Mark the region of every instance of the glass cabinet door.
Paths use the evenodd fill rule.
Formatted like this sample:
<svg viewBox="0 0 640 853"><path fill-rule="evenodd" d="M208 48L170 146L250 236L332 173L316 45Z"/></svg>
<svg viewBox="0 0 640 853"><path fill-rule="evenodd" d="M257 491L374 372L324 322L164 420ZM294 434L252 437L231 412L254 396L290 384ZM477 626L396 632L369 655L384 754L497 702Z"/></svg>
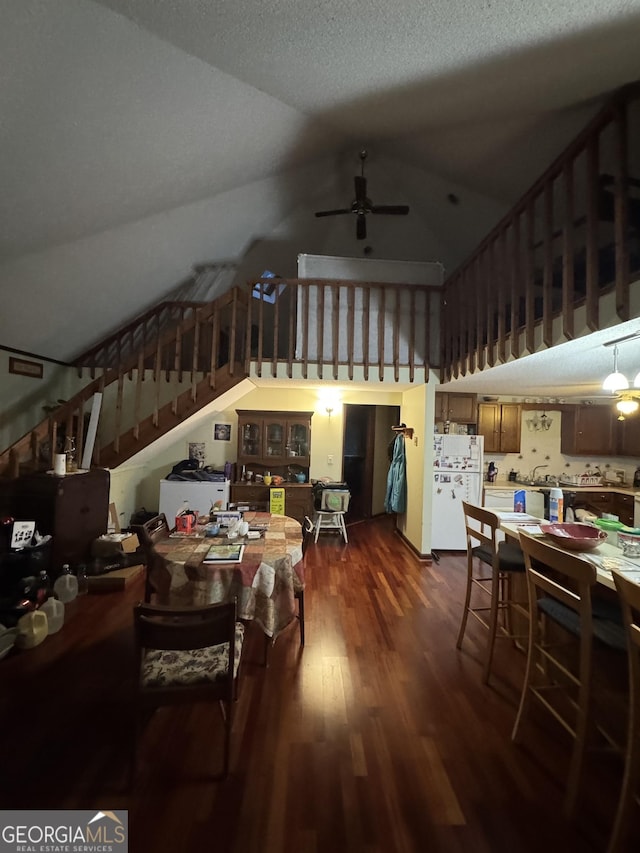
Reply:
<svg viewBox="0 0 640 853"><path fill-rule="evenodd" d="M242 457L254 458L258 458L262 456L261 430L261 423L257 421L252 422L246 422L241 425L241 434L242 438L241 453Z"/></svg>
<svg viewBox="0 0 640 853"><path fill-rule="evenodd" d="M265 440L266 456L269 458L275 458L282 459L285 455L285 426L283 422L278 420L265 420Z"/></svg>
<svg viewBox="0 0 640 853"><path fill-rule="evenodd" d="M308 464L310 452L310 430L307 422L292 421L288 423L287 448L287 456L300 459L300 464Z"/></svg>

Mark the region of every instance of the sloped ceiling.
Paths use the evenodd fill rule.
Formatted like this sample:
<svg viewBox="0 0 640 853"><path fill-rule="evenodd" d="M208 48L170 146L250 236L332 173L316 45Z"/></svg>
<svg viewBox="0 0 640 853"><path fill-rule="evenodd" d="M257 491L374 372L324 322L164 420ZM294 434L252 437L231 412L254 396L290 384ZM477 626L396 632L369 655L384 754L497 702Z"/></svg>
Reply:
<svg viewBox="0 0 640 853"><path fill-rule="evenodd" d="M367 235L371 256L440 261L450 270L464 259L481 237L597 109L606 93L639 77L640 0L583 0L571 3L457 0L385 2L378 0L173 0L0 0L0 287L20 298L0 316L1 344L56 358L69 358L172 290L197 262L233 260L250 276L270 265L283 275L295 275L298 252L360 255L352 217L315 220L313 210L350 204L360 148L368 148L369 193L377 204L409 203L412 213L407 218L374 217Z"/></svg>

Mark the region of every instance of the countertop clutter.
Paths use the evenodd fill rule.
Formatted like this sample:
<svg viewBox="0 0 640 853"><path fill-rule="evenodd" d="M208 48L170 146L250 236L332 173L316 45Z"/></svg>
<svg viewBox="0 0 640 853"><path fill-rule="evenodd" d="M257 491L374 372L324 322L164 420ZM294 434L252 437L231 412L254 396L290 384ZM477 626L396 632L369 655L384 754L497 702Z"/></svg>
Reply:
<svg viewBox="0 0 640 853"><path fill-rule="evenodd" d="M616 493L631 496L640 495L640 490L631 486L617 484L610 482L593 485L585 486L561 483L558 487L564 491L579 492L596 492L605 491L612 494ZM508 489L512 490L519 487L534 491L555 487L552 483L542 483L531 485L523 485L513 481L502 480L493 482L484 482L483 486L485 490L503 490Z"/></svg>

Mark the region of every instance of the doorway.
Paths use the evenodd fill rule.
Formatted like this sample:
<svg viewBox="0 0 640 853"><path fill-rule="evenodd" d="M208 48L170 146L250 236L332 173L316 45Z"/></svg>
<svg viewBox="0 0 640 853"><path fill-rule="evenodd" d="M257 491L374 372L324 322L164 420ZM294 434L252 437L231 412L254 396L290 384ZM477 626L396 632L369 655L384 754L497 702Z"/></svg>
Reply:
<svg viewBox="0 0 640 853"><path fill-rule="evenodd" d="M386 482L389 465L388 444L394 437L390 426L399 423L400 407L353 404L344 404L343 466L343 478L349 489L352 498L349 507L349 517L351 521L365 519L384 512L384 499L386 491Z"/></svg>

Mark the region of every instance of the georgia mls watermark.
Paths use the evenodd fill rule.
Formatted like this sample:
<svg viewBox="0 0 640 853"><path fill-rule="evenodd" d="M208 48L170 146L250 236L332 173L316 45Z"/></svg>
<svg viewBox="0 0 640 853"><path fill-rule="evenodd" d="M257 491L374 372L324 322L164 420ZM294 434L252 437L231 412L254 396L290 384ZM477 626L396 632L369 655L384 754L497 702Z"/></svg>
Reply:
<svg viewBox="0 0 640 853"><path fill-rule="evenodd" d="M2 810L0 814L0 853L128 853L128 812L124 810L111 811L79 810Z"/></svg>

